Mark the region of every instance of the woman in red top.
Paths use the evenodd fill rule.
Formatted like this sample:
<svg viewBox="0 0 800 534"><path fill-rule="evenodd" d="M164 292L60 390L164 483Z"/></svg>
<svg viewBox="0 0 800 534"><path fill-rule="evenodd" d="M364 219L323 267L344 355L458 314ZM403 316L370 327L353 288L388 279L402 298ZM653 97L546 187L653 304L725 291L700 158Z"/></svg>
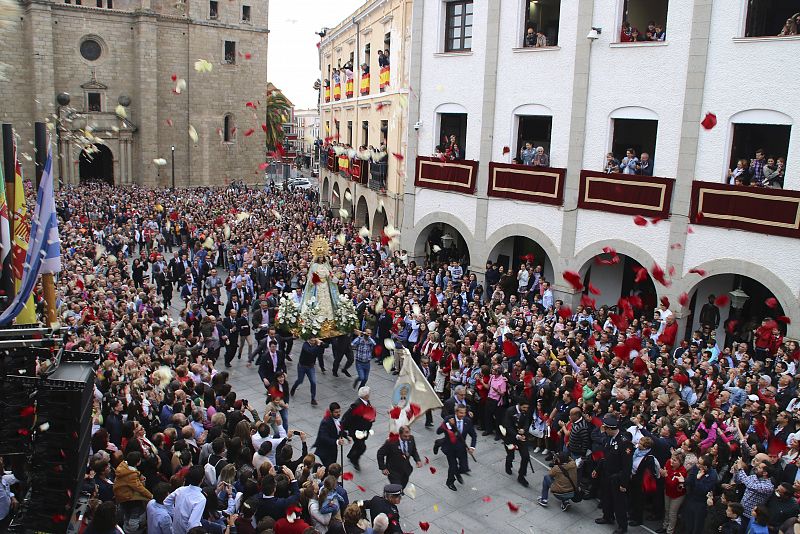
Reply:
<svg viewBox="0 0 800 534"><path fill-rule="evenodd" d="M682 451L676 450L672 455L665 468L661 470L661 476L664 477L665 485L665 497L664 495L665 507L664 518L662 528L656 532L664 532L670 534L674 534L679 509L686 495L685 480L687 473L684 463L685 456Z"/></svg>

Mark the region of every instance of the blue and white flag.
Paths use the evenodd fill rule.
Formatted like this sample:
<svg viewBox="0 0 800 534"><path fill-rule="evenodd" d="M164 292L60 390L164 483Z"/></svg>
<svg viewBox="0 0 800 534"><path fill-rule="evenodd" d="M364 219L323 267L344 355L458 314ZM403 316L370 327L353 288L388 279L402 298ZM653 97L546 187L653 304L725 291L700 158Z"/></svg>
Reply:
<svg viewBox="0 0 800 534"><path fill-rule="evenodd" d="M52 146L48 143L48 154L37 194L37 201L31 221L31 237L23 269L23 274L21 286L10 305L0 316L0 325L7 325L21 312L31 293L40 274L54 274L61 271L60 243L54 195Z"/></svg>

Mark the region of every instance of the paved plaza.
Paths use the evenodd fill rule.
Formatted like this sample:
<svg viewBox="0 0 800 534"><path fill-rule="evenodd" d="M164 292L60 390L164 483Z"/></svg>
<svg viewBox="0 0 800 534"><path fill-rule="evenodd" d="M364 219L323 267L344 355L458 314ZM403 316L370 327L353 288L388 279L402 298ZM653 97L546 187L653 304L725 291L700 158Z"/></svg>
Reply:
<svg viewBox="0 0 800 534"><path fill-rule="evenodd" d="M422 533L419 522L430 523L429 534L464 532L470 534L493 530L498 533L550 534L612 533L613 527L596 525L593 519L600 516L596 501L583 501L564 513L552 497L549 508L543 508L535 502L541 489L541 479L548 469L542 455L532 455L532 465L537 472L528 475L529 489L516 482L516 469L513 477L504 473L505 452L501 443L479 435L475 455L478 462L470 460L471 476L465 476L463 486L457 483L458 491L453 492L445 487L447 464L444 454L433 455L432 449L436 428L424 428L424 417L412 426L421 456L427 456L430 463L415 471L410 482L416 486L416 497L412 500L407 494L399 505L404 532ZM373 362L368 384L371 390L371 400L378 412L374 436L367 441L367 451L361 459L361 472L356 472L345 457L345 471L354 472L354 479L344 483L351 500L366 499L380 493L387 480L378 469L375 455L388 433L389 396L396 379L384 370L383 366ZM326 352L326 374L317 373L317 407L311 406L308 380L299 387L289 406L289 427L307 432L310 445L329 403L337 401L345 408L358 397L352 387L353 381L340 373L339 378L331 376L332 356L329 348ZM245 398L263 414L265 393L255 366L247 369L244 359L234 361L230 380L239 398ZM296 340L292 351L294 362L287 362L290 384L296 377L296 363L302 341ZM517 513L510 512L508 502L520 507ZM630 532L646 532L650 529L630 527ZM433 417L437 426L441 419L437 411ZM363 486L367 492L361 492L356 486ZM650 523L653 530L661 525ZM293 443L299 448L299 440Z"/></svg>

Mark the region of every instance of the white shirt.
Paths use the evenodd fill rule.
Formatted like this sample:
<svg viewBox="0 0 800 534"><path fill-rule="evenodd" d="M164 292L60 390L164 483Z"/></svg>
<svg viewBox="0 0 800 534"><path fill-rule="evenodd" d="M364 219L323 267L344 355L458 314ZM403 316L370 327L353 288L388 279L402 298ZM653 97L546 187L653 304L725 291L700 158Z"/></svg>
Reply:
<svg viewBox="0 0 800 534"><path fill-rule="evenodd" d="M174 534L186 534L190 529L201 525L201 521L206 502L206 498L202 493L200 487L191 485L179 488L166 497L163 504L168 508L174 508L172 513L173 517L173 521L172 526Z"/></svg>
<svg viewBox="0 0 800 534"><path fill-rule="evenodd" d="M279 444L286 438L287 434L282 425L277 425L278 434L279 438L272 438L273 434L269 434L267 437L263 437L258 433L254 434L251 438L255 451L258 451L262 443L269 441L272 443L272 448L270 452L267 456L267 458L274 466L276 462L275 457L276 450Z"/></svg>

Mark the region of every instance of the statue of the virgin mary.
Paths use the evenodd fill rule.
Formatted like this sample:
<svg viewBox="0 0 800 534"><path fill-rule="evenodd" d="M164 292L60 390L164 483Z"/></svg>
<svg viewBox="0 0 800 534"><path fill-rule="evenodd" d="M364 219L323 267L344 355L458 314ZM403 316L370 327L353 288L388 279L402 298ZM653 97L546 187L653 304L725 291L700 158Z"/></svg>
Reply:
<svg viewBox="0 0 800 534"><path fill-rule="evenodd" d="M345 333L337 323L337 312L342 304L337 287L337 281L332 272L328 257L329 253L328 243L321 237L317 237L312 241L310 249L312 254L312 260L308 272L307 279L300 306L301 315L310 305L316 305L319 317L323 320L319 337L324 338L333 337Z"/></svg>

